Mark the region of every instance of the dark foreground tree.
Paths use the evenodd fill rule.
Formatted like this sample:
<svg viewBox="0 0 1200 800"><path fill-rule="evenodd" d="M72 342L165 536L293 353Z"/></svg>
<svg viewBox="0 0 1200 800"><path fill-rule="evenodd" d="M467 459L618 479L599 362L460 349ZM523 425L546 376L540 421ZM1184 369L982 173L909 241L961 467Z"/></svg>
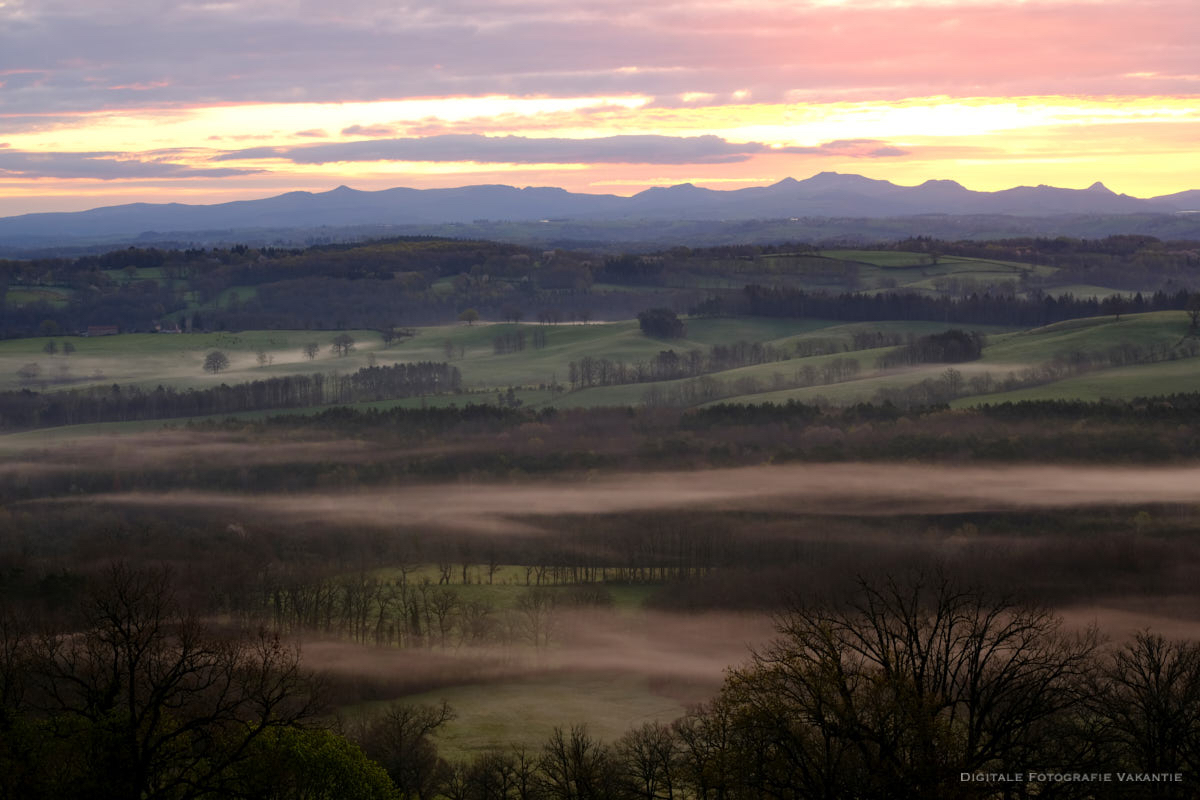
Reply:
<svg viewBox="0 0 1200 800"><path fill-rule="evenodd" d="M1101 673L1092 717L1101 749L1112 769L1145 774L1181 774L1184 782L1142 786L1142 791L1128 796L1154 798L1192 798L1200 796L1200 643L1172 641L1148 632L1142 632L1112 654Z"/></svg>
<svg viewBox="0 0 1200 800"><path fill-rule="evenodd" d="M295 727L314 713L310 679L300 671L297 654L274 637L219 633L207 628L177 605L166 572L142 572L115 566L84 610L84 624L78 631L40 637L28 645L22 730L28 770L12 796L164 799L179 800L212 796L233 796L238 778L236 768L254 753L257 742L272 731Z"/></svg>
<svg viewBox="0 0 1200 800"><path fill-rule="evenodd" d="M432 737L442 725L454 718L454 713L444 701L440 706L394 704L385 714L373 720L361 722L350 731L351 738L355 739L367 755L382 766L403 795L411 800L429 800L438 794L450 773L450 768L446 761L438 756Z"/></svg>
<svg viewBox="0 0 1200 800"><path fill-rule="evenodd" d="M721 701L732 709L734 722L731 740L739 785L777 797L843 797L923 800L988 796L996 787L961 781L961 772L1015 772L1019 765L1049 770L1080 767L1069 737L1096 646L1096 635L1066 635L1057 616L954 587L948 579L923 577L910 581L862 582L857 597L843 607L797 606L779 620L780 640L730 676Z"/></svg>
<svg viewBox="0 0 1200 800"><path fill-rule="evenodd" d="M550 800L607 800L616 796L619 782L616 763L610 748L589 735L585 725L571 726L568 733L557 726L544 746L539 765L541 774L543 795Z"/></svg>

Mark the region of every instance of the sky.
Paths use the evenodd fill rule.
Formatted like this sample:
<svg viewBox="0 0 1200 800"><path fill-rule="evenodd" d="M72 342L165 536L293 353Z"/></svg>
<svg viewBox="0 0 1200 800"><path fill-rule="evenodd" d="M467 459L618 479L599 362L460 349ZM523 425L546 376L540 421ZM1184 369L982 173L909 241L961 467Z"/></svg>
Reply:
<svg viewBox="0 0 1200 800"><path fill-rule="evenodd" d="M138 202L216 203L299 190L425 188L495 183L628 195L647 188L688 182L718 190L758 186L832 170L912 185L948 178L978 191L1039 184L1083 188L1100 180L1112 190L1146 198L1200 187L1200 4L1193 0L661 0L231 0L220 2L157 0L0 0L0 216Z"/></svg>

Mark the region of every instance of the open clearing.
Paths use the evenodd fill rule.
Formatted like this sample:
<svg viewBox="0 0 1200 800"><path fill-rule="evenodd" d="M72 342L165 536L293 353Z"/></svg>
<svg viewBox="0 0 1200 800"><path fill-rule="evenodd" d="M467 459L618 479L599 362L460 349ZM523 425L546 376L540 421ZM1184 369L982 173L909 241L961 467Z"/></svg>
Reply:
<svg viewBox="0 0 1200 800"><path fill-rule="evenodd" d="M590 735L611 742L630 729L652 721L670 722L686 712L684 702L655 691L647 677L627 675L564 674L549 677L457 687L405 697L403 702L415 704L449 702L457 717L443 727L437 737L439 752L451 760L466 758L495 747L498 741L538 752L556 726L566 729L572 725L586 723ZM379 709L387 704L373 704Z"/></svg>

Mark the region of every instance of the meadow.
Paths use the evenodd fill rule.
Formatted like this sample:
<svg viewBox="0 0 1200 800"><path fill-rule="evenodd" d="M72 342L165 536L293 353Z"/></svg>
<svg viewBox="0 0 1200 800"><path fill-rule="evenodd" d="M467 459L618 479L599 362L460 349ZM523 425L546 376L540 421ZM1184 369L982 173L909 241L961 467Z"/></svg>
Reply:
<svg viewBox="0 0 1200 800"><path fill-rule="evenodd" d="M899 321L852 323L808 319L690 318L683 339L662 340L644 336L635 320L539 326L525 323L464 323L408 329L406 336L386 345L378 331L252 331L199 334L139 334L83 338L54 337L0 341L0 389L36 388L52 392L97 386L126 385L150 390L160 385L185 390L295 375L346 375L375 364L447 361L462 373L462 390L458 393L353 403L354 408L429 407L499 402L539 408L586 408L657 403L701 405L723 402L808 402L849 405L914 391L923 382L938 381L952 368L962 379L946 401L959 406L1027 399L1099 400L1194 391L1200 383L1186 312L1170 311L1079 319L1027 330L975 325L987 338L979 360L962 363L882 367L878 364L896 345L855 349L872 334L905 341L947 330L945 323ZM572 366L588 359L647 364L669 350L681 357L737 342L770 347L776 359L683 377L600 386L569 385ZM203 370L205 355L214 349L228 354L230 367L214 374ZM522 350L497 354L495 341L520 334L531 342ZM276 413L313 413L319 406L281 410L241 411L231 416L250 420ZM354 349L344 356L333 353L330 342L339 334L354 338ZM1046 371L1047 366L1087 357L1087 365ZM40 378L30 382L20 371L31 363L39 366ZM320 346L311 360L301 349L311 341ZM542 331L544 346L532 346L534 331ZM48 342L60 349L54 356L44 352ZM74 352L63 354L64 341L73 342ZM1003 381L1018 382L998 392Z"/></svg>

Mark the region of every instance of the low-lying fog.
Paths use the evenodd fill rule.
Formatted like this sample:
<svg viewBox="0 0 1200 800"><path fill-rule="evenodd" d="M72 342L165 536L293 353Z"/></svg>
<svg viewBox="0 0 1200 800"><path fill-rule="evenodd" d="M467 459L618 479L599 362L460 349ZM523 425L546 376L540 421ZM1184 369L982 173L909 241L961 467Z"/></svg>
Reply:
<svg viewBox="0 0 1200 800"><path fill-rule="evenodd" d="M1200 502L1200 467L1114 468L1071 466L924 466L904 464L850 463L756 467L680 472L623 473L619 475L512 483L466 482L355 491L291 494L241 494L188 491L161 493L108 493L78 499L125 505L205 509L221 513L366 526L424 525L437 528L510 533L534 530L516 519L529 520L541 515L588 514L683 509L778 511L839 515L945 514L995 511Z"/></svg>

